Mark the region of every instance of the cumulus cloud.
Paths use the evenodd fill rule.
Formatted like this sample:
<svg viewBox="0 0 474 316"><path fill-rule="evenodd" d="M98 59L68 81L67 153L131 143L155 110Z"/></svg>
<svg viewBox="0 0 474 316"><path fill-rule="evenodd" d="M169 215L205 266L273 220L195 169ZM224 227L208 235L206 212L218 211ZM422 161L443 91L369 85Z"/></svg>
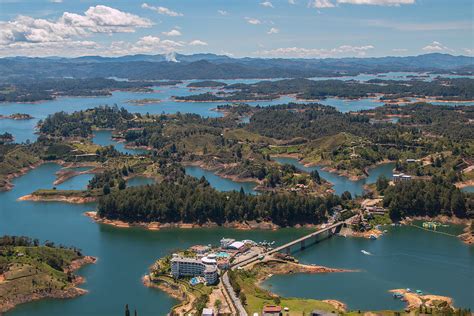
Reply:
<svg viewBox="0 0 474 316"><path fill-rule="evenodd" d="M310 0L308 3L308 7L311 8L319 8L317 9L324 8L332 8L336 6L329 0Z"/></svg>
<svg viewBox="0 0 474 316"><path fill-rule="evenodd" d="M275 7L273 6L272 2L268 1L263 1L265 2L261 2L260 5L264 7L273 8Z"/></svg>
<svg viewBox="0 0 474 316"><path fill-rule="evenodd" d="M224 10L217 10L218 13L223 16L227 16L228 14L228 12Z"/></svg>
<svg viewBox="0 0 474 316"><path fill-rule="evenodd" d="M394 52L398 52L398 53L402 52L406 52L409 50L405 48L395 48L391 50Z"/></svg>
<svg viewBox="0 0 474 316"><path fill-rule="evenodd" d="M193 46L205 46L209 45L205 42L200 40L194 40L188 43L190 44L188 45Z"/></svg>
<svg viewBox="0 0 474 316"><path fill-rule="evenodd" d="M147 3L143 3L141 7L145 9L148 9L156 12L160 14L169 16L174 17L183 16L183 14L175 11L173 11L165 7L159 6L158 7L149 5Z"/></svg>
<svg viewBox="0 0 474 316"><path fill-rule="evenodd" d="M464 52L469 55L474 55L474 49L470 48L466 48L465 47Z"/></svg>
<svg viewBox="0 0 474 316"><path fill-rule="evenodd" d="M359 46L343 45L336 48L328 49L314 49L294 47L271 49L273 50L264 50L256 52L257 55L268 57L285 57L312 58L316 57L321 58L343 56L357 56L361 57L365 56L368 51L375 47L371 45Z"/></svg>
<svg viewBox="0 0 474 316"><path fill-rule="evenodd" d="M429 52L435 52L448 51L452 52L453 50L448 47L437 41L434 41L430 44L429 44L422 48L422 50Z"/></svg>
<svg viewBox="0 0 474 316"><path fill-rule="evenodd" d="M350 4L359 5L370 5L389 6L397 6L410 4L414 4L416 0L337 0L338 3Z"/></svg>
<svg viewBox="0 0 474 316"><path fill-rule="evenodd" d="M106 6L98 5L89 8L83 15L69 12L64 12L62 16L55 20L37 19L26 16L19 16L13 20L9 21L0 21L0 45L11 45L17 43L34 43L57 42L76 41L77 37L87 36L93 33L107 33L134 32L136 28L150 27L153 24L147 19Z"/></svg>
<svg viewBox="0 0 474 316"><path fill-rule="evenodd" d="M250 24L256 25L261 24L261 21L260 20L255 18L245 17L245 20Z"/></svg>
<svg viewBox="0 0 474 316"><path fill-rule="evenodd" d="M168 32L162 32L163 35L171 37L176 36L180 36L182 35L180 31L176 29L173 29Z"/></svg>
<svg viewBox="0 0 474 316"><path fill-rule="evenodd" d="M310 0L308 3L308 7L313 8L331 8L335 7L335 3L340 4L365 5L391 6L396 6L414 4L416 0L335 0L335 2L332 0Z"/></svg>
<svg viewBox="0 0 474 316"><path fill-rule="evenodd" d="M273 27L266 33L269 34L277 34L279 33L279 29L274 27Z"/></svg>

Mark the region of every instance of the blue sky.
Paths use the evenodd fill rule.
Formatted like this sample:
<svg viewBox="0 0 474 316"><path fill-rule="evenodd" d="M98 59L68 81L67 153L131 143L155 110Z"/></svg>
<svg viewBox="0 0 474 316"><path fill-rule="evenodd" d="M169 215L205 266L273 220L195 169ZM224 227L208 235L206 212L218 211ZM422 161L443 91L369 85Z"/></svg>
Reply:
<svg viewBox="0 0 474 316"><path fill-rule="evenodd" d="M55 0L0 0L0 56L24 55L29 56L66 56L97 55L114 56L139 53L151 54L179 52L187 54L201 52L209 52L240 57L291 57L320 58L327 57L402 56L436 52L449 53L457 55L474 55L474 33L473 28L474 2L469 0L236 0L151 0L141 1L123 0L119 1Z"/></svg>

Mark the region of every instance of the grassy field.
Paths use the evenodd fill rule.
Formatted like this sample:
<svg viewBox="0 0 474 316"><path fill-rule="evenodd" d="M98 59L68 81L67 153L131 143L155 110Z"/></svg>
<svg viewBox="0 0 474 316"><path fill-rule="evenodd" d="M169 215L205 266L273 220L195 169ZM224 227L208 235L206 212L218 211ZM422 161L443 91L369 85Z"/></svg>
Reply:
<svg viewBox="0 0 474 316"><path fill-rule="evenodd" d="M36 293L49 293L64 290L72 286L72 277L63 270L68 267L72 261L81 257L76 251L69 249L64 249L41 246L2 246L0 249L0 279L0 306L6 306L8 302L12 302Z"/></svg>
<svg viewBox="0 0 474 316"><path fill-rule="evenodd" d="M332 311L336 311L334 307L327 303L313 299L291 298L286 298L280 297L268 291L257 286L258 283L254 273L245 271L236 272L236 279L246 297L246 303L245 307L250 316L254 313L261 313L264 306L267 305L278 305L284 307L288 307L290 311L288 315L303 315L303 313L307 315L313 310L317 309L330 312Z"/></svg>

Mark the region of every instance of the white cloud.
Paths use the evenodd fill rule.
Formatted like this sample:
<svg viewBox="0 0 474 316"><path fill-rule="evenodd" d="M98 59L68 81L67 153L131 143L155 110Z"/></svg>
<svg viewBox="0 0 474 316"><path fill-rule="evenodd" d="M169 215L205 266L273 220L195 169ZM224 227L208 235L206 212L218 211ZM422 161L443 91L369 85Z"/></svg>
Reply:
<svg viewBox="0 0 474 316"><path fill-rule="evenodd" d="M371 45L359 46L343 45L336 48L328 49L313 49L294 47L271 49L273 50L265 50L256 52L257 55L268 57L286 57L309 58L313 58L317 57L322 58L330 57L347 56L356 56L361 57L365 56L368 51L375 47Z"/></svg>
<svg viewBox="0 0 474 316"><path fill-rule="evenodd" d="M165 7L159 6L157 7L146 4L148 3L143 3L141 7L145 9L148 9L156 12L160 14L169 16L174 17L183 16L183 14L175 11L173 11Z"/></svg>
<svg viewBox="0 0 474 316"><path fill-rule="evenodd" d="M90 7L83 15L68 12L64 12L62 16L55 20L37 19L26 16L19 16L13 20L9 21L0 21L0 45L9 45L20 42L29 43L62 42L71 41L78 42L76 38L87 36L93 33L107 33L134 32L136 28L150 27L153 24L147 19L106 6L100 5L94 7Z"/></svg>
<svg viewBox="0 0 474 316"><path fill-rule="evenodd" d="M464 52L468 55L474 55L474 49L470 48L464 48Z"/></svg>
<svg viewBox="0 0 474 316"><path fill-rule="evenodd" d="M291 5L295 5L296 3L296 1L294 0L288 0L288 3Z"/></svg>
<svg viewBox="0 0 474 316"><path fill-rule="evenodd" d="M391 50L394 52L400 52L398 53L402 52L406 52L409 50L405 48L395 48Z"/></svg>
<svg viewBox="0 0 474 316"><path fill-rule="evenodd" d="M274 27L273 27L266 33L269 34L277 34L279 33L279 29Z"/></svg>
<svg viewBox="0 0 474 316"><path fill-rule="evenodd" d="M396 6L414 4L416 0L335 0L337 4L341 4L364 5L368 5L389 6ZM313 8L331 8L335 7L333 0L309 0L308 7Z"/></svg>
<svg viewBox="0 0 474 316"><path fill-rule="evenodd" d="M217 10L218 13L223 16L227 16L228 14L228 12L224 10Z"/></svg>
<svg viewBox="0 0 474 316"><path fill-rule="evenodd" d="M182 35L180 31L176 29L173 29L168 32L162 32L163 35L171 37L176 36L180 36Z"/></svg>
<svg viewBox="0 0 474 316"><path fill-rule="evenodd" d="M250 24L256 25L261 24L261 21L260 20L255 18L245 17L245 20Z"/></svg>
<svg viewBox="0 0 474 316"><path fill-rule="evenodd" d="M310 0L308 3L308 7L311 8L332 8L336 6L329 0Z"/></svg>
<svg viewBox="0 0 474 316"><path fill-rule="evenodd" d="M51 3L61 3L64 1L62 0L50 0Z"/></svg>
<svg viewBox="0 0 474 316"><path fill-rule="evenodd" d="M271 3L273 2L267 1L263 1L265 2L261 2L260 5L266 7L270 8L274 8L273 4Z"/></svg>
<svg viewBox="0 0 474 316"><path fill-rule="evenodd" d="M402 31L436 31L459 30L470 30L472 27L472 21L454 21L442 22L420 23L402 23L392 22L384 20L368 20L367 23L370 26L382 27L389 28Z"/></svg>
<svg viewBox="0 0 474 316"><path fill-rule="evenodd" d="M346 4L363 5L370 5L389 6L397 6L410 4L414 4L416 0L337 0L338 3Z"/></svg>
<svg viewBox="0 0 474 316"><path fill-rule="evenodd" d="M453 50L437 41L434 41L430 44L429 44L422 48L422 50L429 52L435 52L448 51L453 52Z"/></svg>
<svg viewBox="0 0 474 316"><path fill-rule="evenodd" d="M209 45L205 42L200 40L194 40L188 43L190 44L188 45L193 46L205 46Z"/></svg>

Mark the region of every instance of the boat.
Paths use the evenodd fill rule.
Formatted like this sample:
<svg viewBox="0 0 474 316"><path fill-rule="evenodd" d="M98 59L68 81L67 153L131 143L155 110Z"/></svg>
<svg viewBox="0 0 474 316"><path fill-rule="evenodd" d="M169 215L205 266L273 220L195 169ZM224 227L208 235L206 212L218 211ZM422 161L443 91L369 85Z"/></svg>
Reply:
<svg viewBox="0 0 474 316"><path fill-rule="evenodd" d="M361 254L362 253L366 255L373 255L371 253L365 250L361 250Z"/></svg>
<svg viewBox="0 0 474 316"><path fill-rule="evenodd" d="M377 236L373 234L372 234L368 237L372 240L376 240L377 238Z"/></svg>
<svg viewBox="0 0 474 316"><path fill-rule="evenodd" d="M404 296L402 293L396 292L394 294L393 292L393 297L397 299L401 299L405 297Z"/></svg>

